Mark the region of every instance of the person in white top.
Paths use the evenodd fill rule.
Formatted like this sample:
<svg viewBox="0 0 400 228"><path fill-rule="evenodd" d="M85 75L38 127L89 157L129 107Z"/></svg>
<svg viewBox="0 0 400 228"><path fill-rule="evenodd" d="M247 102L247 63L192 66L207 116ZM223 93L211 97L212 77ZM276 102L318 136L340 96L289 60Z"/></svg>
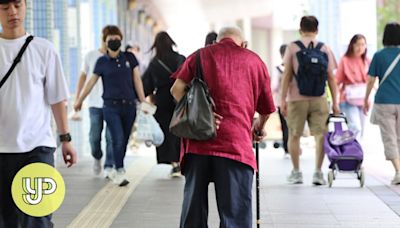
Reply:
<svg viewBox="0 0 400 228"><path fill-rule="evenodd" d="M89 95L89 111L90 125L89 140L91 148L91 153L94 159L93 171L95 175L99 175L102 169L101 160L103 153L101 147L101 141L104 124L103 107L103 98L102 100L103 87L102 83L97 83L91 91ZM107 26L103 28L102 36L103 36L101 47L98 49L91 51L85 56L81 74L79 78L76 95L76 99L78 99L87 81L92 76L94 67L99 57L103 56L107 50L104 36ZM111 136L107 127L106 130L106 152L104 166L104 174L106 178L109 178L114 165Z"/></svg>
<svg viewBox="0 0 400 228"><path fill-rule="evenodd" d="M277 105L280 122L281 126L282 134L282 144L285 154L285 156L288 155L288 148L287 144L288 140L288 129L286 120L281 111L280 106L279 106L281 102L280 101L281 85L283 73L285 68L283 63L281 63L274 68L272 72L271 82L271 86L273 94L274 102ZM280 47L280 54L282 59L283 59L287 46L286 44L282 44Z"/></svg>
<svg viewBox="0 0 400 228"><path fill-rule="evenodd" d="M68 131L67 117L65 103L68 97L68 91L59 56L50 42L38 37L34 37L23 54L21 60L0 89L0 202L0 227L52 227L51 215L43 217L34 217L24 214L16 207L11 195L11 186L13 178L20 169L29 164L36 162L41 162L54 166L54 152L57 145L51 129L51 110L55 119L60 137L62 154L65 162L69 168L76 163L76 152L70 143L71 137ZM0 34L0 80L3 79L28 36L24 27L24 23L26 8L26 0L0 0L0 22L3 30Z"/></svg>
<svg viewBox="0 0 400 228"><path fill-rule="evenodd" d="M145 72L145 71L148 67L148 61L142 53L140 47L138 43L134 43L133 46L129 45L129 44L125 47L125 51L134 54L139 64L139 68L140 72Z"/></svg>

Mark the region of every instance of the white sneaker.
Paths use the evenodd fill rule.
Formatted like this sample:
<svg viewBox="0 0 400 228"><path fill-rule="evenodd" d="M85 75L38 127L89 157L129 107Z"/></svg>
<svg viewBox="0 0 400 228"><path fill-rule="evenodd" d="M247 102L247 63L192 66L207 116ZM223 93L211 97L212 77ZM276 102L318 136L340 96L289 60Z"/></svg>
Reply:
<svg viewBox="0 0 400 228"><path fill-rule="evenodd" d="M400 183L400 172L396 172L396 173L392 181L391 182L392 185L399 185Z"/></svg>
<svg viewBox="0 0 400 228"><path fill-rule="evenodd" d="M303 176L301 171L298 171L292 170L290 175L287 177L287 181L291 184L302 184L303 182Z"/></svg>
<svg viewBox="0 0 400 228"><path fill-rule="evenodd" d="M106 167L104 170L104 176L106 179L110 179L110 180L114 179L116 174L116 170L110 167Z"/></svg>
<svg viewBox="0 0 400 228"><path fill-rule="evenodd" d="M101 160L102 159L94 159L93 170L94 175L100 175L101 171L102 171Z"/></svg>
<svg viewBox="0 0 400 228"><path fill-rule="evenodd" d="M116 173L115 177L112 179L114 184L115 184L121 187L124 186L128 185L130 181L126 180L125 175L125 170L123 169L119 169L121 170L117 170Z"/></svg>
<svg viewBox="0 0 400 228"><path fill-rule="evenodd" d="M323 172L321 171L315 171L313 175L313 179L312 183L315 185L326 185L326 181L323 176Z"/></svg>

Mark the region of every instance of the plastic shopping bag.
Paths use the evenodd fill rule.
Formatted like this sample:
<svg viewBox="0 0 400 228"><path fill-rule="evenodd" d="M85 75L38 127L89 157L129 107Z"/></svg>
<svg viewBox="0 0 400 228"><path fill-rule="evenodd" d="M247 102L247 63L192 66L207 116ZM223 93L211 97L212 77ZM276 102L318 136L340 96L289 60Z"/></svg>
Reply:
<svg viewBox="0 0 400 228"><path fill-rule="evenodd" d="M151 146L152 144L156 146L160 146L163 143L164 139L164 135L161 128L158 123L155 119L153 115L155 111L155 109L153 110L149 110L148 107L143 107L143 106L138 109L138 113L136 119L136 124L137 128L136 135L136 140L140 142L145 142L146 146ZM145 106L147 106L146 103Z"/></svg>
<svg viewBox="0 0 400 228"><path fill-rule="evenodd" d="M162 130L159 124L152 115L149 118L150 124L151 122L152 130L152 144L156 146L157 147L161 145L163 143L164 139L164 135Z"/></svg>

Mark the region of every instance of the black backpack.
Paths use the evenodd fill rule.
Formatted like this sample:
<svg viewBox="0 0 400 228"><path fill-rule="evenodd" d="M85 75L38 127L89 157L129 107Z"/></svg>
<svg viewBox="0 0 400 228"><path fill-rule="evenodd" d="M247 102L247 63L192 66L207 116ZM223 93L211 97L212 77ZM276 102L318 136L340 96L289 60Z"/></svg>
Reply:
<svg viewBox="0 0 400 228"><path fill-rule="evenodd" d="M320 96L324 94L328 75L327 68L328 70L328 57L326 53L321 51L321 49L324 44L319 41L314 49L313 41L311 42L307 49L301 41L296 41L295 44L299 46L301 50L296 53L299 64L297 75L295 75L297 82L300 94L307 96Z"/></svg>

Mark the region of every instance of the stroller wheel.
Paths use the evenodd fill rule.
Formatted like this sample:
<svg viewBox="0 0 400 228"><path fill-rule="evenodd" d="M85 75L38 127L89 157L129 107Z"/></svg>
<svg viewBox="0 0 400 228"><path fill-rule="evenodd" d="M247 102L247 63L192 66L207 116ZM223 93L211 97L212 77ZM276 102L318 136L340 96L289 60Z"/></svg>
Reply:
<svg viewBox="0 0 400 228"><path fill-rule="evenodd" d="M328 187L332 187L332 185L334 177L333 171L332 170L328 172Z"/></svg>
<svg viewBox="0 0 400 228"><path fill-rule="evenodd" d="M273 144L273 147L276 149L281 147L281 144L279 142L275 141Z"/></svg>
<svg viewBox="0 0 400 228"><path fill-rule="evenodd" d="M364 187L365 179L365 174L363 168L361 168L359 172L360 187Z"/></svg>

